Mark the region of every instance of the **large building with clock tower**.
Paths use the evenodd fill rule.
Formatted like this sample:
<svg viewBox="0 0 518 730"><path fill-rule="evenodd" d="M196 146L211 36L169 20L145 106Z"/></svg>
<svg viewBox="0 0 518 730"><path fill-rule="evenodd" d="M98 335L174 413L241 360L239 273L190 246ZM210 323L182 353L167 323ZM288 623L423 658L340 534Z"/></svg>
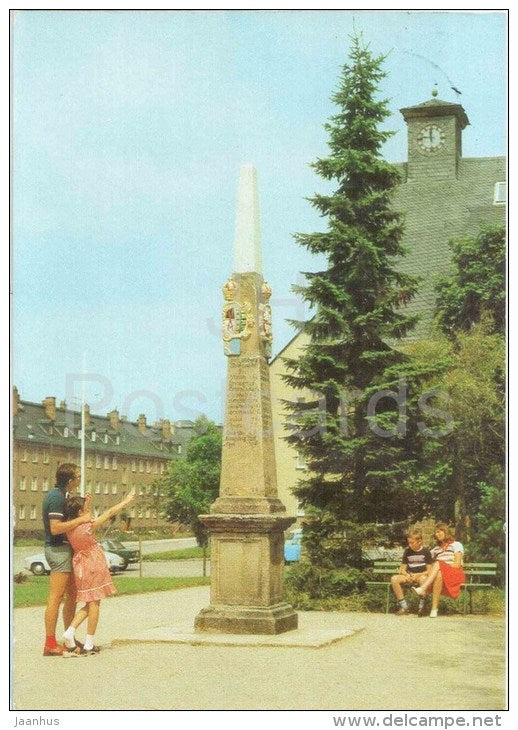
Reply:
<svg viewBox="0 0 518 730"><path fill-rule="evenodd" d="M462 156L462 134L470 122L461 104L439 100L434 89L432 99L400 110L407 125L408 150L406 162L399 164L401 180L393 199L394 208L405 214L405 229L403 242L409 253L399 264L402 271L421 277L418 294L408 305L408 311L421 313L421 321L411 335L412 340L428 336L435 302L434 283L437 276L449 272L451 254L448 241L466 234L477 234L481 224L504 224L506 212L506 163L504 157L486 157L466 158ZM283 400L297 401L312 398L312 394L290 389L281 379L285 371L282 357L296 357L304 343L304 335L298 335L291 340L271 362L270 371L279 496L291 514L298 514L297 502L291 492L305 467L303 460L285 441Z"/></svg>
<svg viewBox="0 0 518 730"><path fill-rule="evenodd" d="M409 306L409 310L419 312L423 319L412 334L413 338L425 336L428 332L435 301L434 284L437 275L447 273L450 263L449 240L467 234L476 234L481 224L505 223L506 166L504 157L486 157L466 158L462 157L462 135L469 122L466 112L460 104L441 101L434 96L430 101L400 110L408 129L408 161L400 165L402 180L394 195L394 208L405 213L404 243L409 252L399 267L404 271L423 278L418 293Z"/></svg>

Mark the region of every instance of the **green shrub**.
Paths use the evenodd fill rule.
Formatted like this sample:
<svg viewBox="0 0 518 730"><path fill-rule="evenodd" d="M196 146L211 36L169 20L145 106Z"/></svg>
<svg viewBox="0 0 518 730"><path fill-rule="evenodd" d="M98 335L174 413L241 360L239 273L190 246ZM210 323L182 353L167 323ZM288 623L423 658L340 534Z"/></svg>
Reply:
<svg viewBox="0 0 518 730"><path fill-rule="evenodd" d="M354 569L332 570L317 569L306 562L302 561L289 570L286 580L286 601L296 609L303 611L331 611L385 613L386 607L386 588L364 585L368 577L368 571L363 574ZM473 615L503 615L505 611L505 590L496 588L474 590L472 597ZM441 597L439 613L445 615L464 614L465 600L469 602L469 598L462 593L457 600ZM411 591L406 591L405 596L411 612L417 613L419 598ZM391 590L389 597L389 612L395 611L396 606L395 598ZM426 611L431 608L431 596L427 596ZM466 603L466 608L469 612L469 603Z"/></svg>
<svg viewBox="0 0 518 730"><path fill-rule="evenodd" d="M354 568L331 569L315 566L303 560L291 568L286 579L288 589L296 593L307 594L311 599L322 598L331 598L350 595L366 587L361 571Z"/></svg>

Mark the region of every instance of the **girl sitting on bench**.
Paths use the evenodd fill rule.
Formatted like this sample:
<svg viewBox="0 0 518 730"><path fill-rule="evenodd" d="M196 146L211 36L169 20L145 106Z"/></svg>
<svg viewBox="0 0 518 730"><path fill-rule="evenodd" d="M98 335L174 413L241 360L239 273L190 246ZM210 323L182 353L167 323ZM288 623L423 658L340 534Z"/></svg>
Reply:
<svg viewBox="0 0 518 730"><path fill-rule="evenodd" d="M440 596L445 595L455 599L460 595L461 585L466 581L462 563L464 549L461 543L455 540L451 535L449 527L446 523L440 522L435 525L434 534L438 544L430 551L435 561L425 581L418 587L412 588L420 597L426 596L427 591L432 591L432 606L430 617L437 617Z"/></svg>

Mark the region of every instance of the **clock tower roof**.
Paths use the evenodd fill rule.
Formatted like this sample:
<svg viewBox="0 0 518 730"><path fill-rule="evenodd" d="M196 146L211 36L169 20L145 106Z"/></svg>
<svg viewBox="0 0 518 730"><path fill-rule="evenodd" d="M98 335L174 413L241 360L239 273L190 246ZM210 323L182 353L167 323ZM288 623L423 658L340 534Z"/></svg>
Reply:
<svg viewBox="0 0 518 730"><path fill-rule="evenodd" d="M455 116L459 123L461 129L464 129L470 123L462 105L445 101L435 98L414 106L399 109L407 123L410 119L430 119L436 117Z"/></svg>

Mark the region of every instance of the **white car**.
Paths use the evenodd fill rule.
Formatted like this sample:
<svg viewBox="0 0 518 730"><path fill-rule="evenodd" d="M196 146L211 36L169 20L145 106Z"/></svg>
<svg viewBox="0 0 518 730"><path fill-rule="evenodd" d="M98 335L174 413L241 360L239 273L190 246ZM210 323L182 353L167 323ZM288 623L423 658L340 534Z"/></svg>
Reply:
<svg viewBox="0 0 518 730"><path fill-rule="evenodd" d="M50 573L50 568L45 557L44 553L39 553L25 558L25 567L35 575L42 575ZM110 571L111 572L115 572L124 570L126 563L123 558L111 552L104 551Z"/></svg>

